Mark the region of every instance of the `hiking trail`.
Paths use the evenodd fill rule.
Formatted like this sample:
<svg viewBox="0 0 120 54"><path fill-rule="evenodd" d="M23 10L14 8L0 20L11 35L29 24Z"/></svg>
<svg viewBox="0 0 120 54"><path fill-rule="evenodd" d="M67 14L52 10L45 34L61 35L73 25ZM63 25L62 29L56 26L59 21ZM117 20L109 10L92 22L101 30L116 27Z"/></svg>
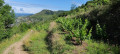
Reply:
<svg viewBox="0 0 120 54"><path fill-rule="evenodd" d="M25 36L19 41L14 43L15 44L10 45L9 47L4 50L3 54L28 54L26 50L25 52L23 46L24 45L23 41L28 38L29 38L33 31L32 29L31 31L27 32Z"/></svg>

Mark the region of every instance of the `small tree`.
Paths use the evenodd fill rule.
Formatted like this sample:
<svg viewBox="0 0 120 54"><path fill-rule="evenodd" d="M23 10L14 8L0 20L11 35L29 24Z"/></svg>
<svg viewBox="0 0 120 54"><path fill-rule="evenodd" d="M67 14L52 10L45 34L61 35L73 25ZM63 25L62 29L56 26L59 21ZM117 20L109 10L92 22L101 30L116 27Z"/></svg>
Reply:
<svg viewBox="0 0 120 54"><path fill-rule="evenodd" d="M89 32L87 28L87 27L89 24L89 22L86 18L84 23L81 19L78 21L78 26L76 30L74 30L75 37L80 38L78 39L81 39L76 41L79 43L80 40L80 45L81 43L82 45L82 41L86 39L90 39L92 35L91 33L92 31L92 27Z"/></svg>
<svg viewBox="0 0 120 54"><path fill-rule="evenodd" d="M68 37L70 41L72 37L75 37L77 42L77 43L82 44L82 41L86 39L90 40L91 36L92 36L91 31L92 33L92 28L88 31L87 27L89 24L88 18L87 20L86 18L84 22L80 17L80 19L76 19L75 17L75 19L67 18L60 18L56 20L58 21L56 22L60 22L62 25L61 24L62 29L66 30L69 35L67 35L67 39Z"/></svg>
<svg viewBox="0 0 120 54"><path fill-rule="evenodd" d="M2 40L2 39L10 37L12 33L11 31L12 27L11 29L11 24L15 23L14 22L14 18L15 19L14 13L11 8L12 7L7 4L6 3L5 5L3 0L0 0L0 40Z"/></svg>
<svg viewBox="0 0 120 54"><path fill-rule="evenodd" d="M99 23L97 23L96 28L96 36L101 39L105 38L106 40L107 36L105 24L102 28Z"/></svg>

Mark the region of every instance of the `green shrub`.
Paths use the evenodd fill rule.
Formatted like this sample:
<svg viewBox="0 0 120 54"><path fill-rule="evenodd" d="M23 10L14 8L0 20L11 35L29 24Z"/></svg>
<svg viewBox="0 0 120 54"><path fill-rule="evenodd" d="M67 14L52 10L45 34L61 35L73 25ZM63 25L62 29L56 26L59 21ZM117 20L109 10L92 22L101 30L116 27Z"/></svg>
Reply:
<svg viewBox="0 0 120 54"><path fill-rule="evenodd" d="M12 35L13 34L24 32L31 28L32 28L32 24L22 23L19 25L14 25L11 30L12 31Z"/></svg>
<svg viewBox="0 0 120 54"><path fill-rule="evenodd" d="M29 24L25 23L21 23L19 26L20 31L23 32L24 32L31 28L31 26Z"/></svg>
<svg viewBox="0 0 120 54"><path fill-rule="evenodd" d="M82 41L86 39L90 39L92 34L91 35L92 29L92 27L89 31L87 28L89 24L89 23L88 19L82 20L81 18L79 19L78 19L74 18L76 19L66 18L58 18L56 21L61 24L61 29L62 27L63 31L68 33L67 37L69 38L67 39L71 39L72 37L76 37L77 39L76 40L77 42L82 44ZM80 43L80 41L81 41L81 42Z"/></svg>
<svg viewBox="0 0 120 54"><path fill-rule="evenodd" d="M47 32L49 25L49 23L43 23L45 24L41 23L38 23L34 25L33 28L38 31L42 30L46 30Z"/></svg>
<svg viewBox="0 0 120 54"><path fill-rule="evenodd" d="M105 24L102 28L99 23L96 25L96 36L98 36L98 38L103 39L107 39L107 36Z"/></svg>
<svg viewBox="0 0 120 54"><path fill-rule="evenodd" d="M88 40L90 41L87 40L88 46L86 47L87 51L86 54L119 54L119 52L120 48L116 46L117 47L113 46L112 46L102 42L102 40L99 44L99 42L92 41Z"/></svg>

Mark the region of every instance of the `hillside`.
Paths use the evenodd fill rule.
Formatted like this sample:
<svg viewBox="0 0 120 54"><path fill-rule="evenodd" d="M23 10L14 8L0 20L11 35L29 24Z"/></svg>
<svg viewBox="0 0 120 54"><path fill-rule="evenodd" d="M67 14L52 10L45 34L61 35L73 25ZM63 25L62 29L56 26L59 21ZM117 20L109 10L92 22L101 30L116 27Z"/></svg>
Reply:
<svg viewBox="0 0 120 54"><path fill-rule="evenodd" d="M30 16L34 14L24 13L15 13L15 17L17 18L18 17Z"/></svg>
<svg viewBox="0 0 120 54"><path fill-rule="evenodd" d="M66 18L82 18L84 20L86 18L88 18L89 19L91 24L90 26L93 27L93 31L92 33L93 37L92 38L97 40L100 39L99 40L103 39L106 43L107 41L111 44L114 44L112 43L116 44L120 44L119 41L120 41L119 38L120 40L119 33L118 33L120 29L119 26L120 26L120 22L116 20L120 20L119 17L120 17L119 12L120 7L119 4L120 6L119 2L120 4L119 0L114 1L112 0L106 0L108 1L100 0L101 1L96 0L94 1L88 1L86 4L76 8L76 9L70 11L70 14L67 15ZM98 35L94 33L96 33L96 24L100 24L100 26L101 28L105 26L107 27L105 27L106 29L105 33L107 33L106 35L108 36L104 37L100 36L98 38Z"/></svg>
<svg viewBox="0 0 120 54"><path fill-rule="evenodd" d="M78 7L74 4L75 6L70 8L72 9L68 11L61 11L63 10L55 11L45 9L40 12L33 15L22 17L18 17L16 20L16 22L13 21L16 19L12 19L12 17L14 14L13 12L6 15L8 17L5 17L6 12L3 16L1 12L1 16L5 18L7 20L5 20L1 18L0 25L3 25L0 28L1 31L0 34L5 34L0 36L0 53L7 54L17 54L18 52L22 54L26 53L24 54L120 54L120 17L120 0L90 0ZM7 25L10 25L11 24L16 24L10 27ZM7 21L9 19L12 21ZM8 24L10 22L12 23ZM17 42L18 44L18 45L16 44Z"/></svg>
<svg viewBox="0 0 120 54"><path fill-rule="evenodd" d="M29 16L29 18L37 21L44 21L54 19L58 16L56 15L58 15L64 12L67 12L65 11L55 11L44 9L46 10L43 10L40 12L31 16Z"/></svg>
<svg viewBox="0 0 120 54"><path fill-rule="evenodd" d="M47 9L43 10L40 12L33 15L27 16L24 15L23 17L18 17L16 20L17 23L23 22L27 22L30 23L44 21L49 20L53 20L57 18L58 15L63 13L67 11L61 11L63 10L58 11L46 10Z"/></svg>

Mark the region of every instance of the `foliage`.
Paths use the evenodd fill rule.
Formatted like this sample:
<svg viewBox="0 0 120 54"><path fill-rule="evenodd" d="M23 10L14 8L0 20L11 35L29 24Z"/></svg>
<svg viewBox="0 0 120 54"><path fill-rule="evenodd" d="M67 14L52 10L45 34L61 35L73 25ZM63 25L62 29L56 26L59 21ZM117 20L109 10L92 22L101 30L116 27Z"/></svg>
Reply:
<svg viewBox="0 0 120 54"><path fill-rule="evenodd" d="M99 38L104 39L102 38L107 39L106 29L105 31L106 27L105 29L105 24L102 28L98 23L96 26L96 35L99 39L101 39Z"/></svg>
<svg viewBox="0 0 120 54"><path fill-rule="evenodd" d="M35 31L34 30L33 34L31 34L30 38L26 39L24 42L24 46L25 50L27 50L30 54L34 54L32 53L37 54L50 54L50 53L47 48L49 46L47 45L46 44L45 39L47 35L47 32L44 30L39 31L41 32Z"/></svg>
<svg viewBox="0 0 120 54"><path fill-rule="evenodd" d="M31 35L30 39L29 39L24 42L25 46L24 46L26 50L30 51L31 54L35 53L36 54L42 53L49 54L48 49L47 50L48 46L47 44L46 46L45 39L47 35L47 33L46 31L48 30L49 20L53 20L57 19L56 22L60 23L60 28L64 33L65 31L65 35L70 41L73 37L77 38L74 40L77 41L78 44L82 44L82 41L87 39L88 40L87 53L90 54L118 54L120 53L119 50L120 50L118 46L114 47L114 45L112 45L113 46L107 44L100 41L99 43L97 42L90 42L92 36L95 39L107 40L108 42L112 41L112 44L115 43L116 45L116 43L120 45L119 40L120 42L120 33L119 35L120 29L120 10L120 2L119 0L113 1L115 0L95 0L89 1L81 6L77 7L76 8L74 4L72 7L72 10L70 11L58 11L44 10L39 13L36 14L28 17L26 19L27 21L28 19L28 23L21 23L19 26L15 26L11 28L10 25L13 24L14 20L14 11L12 11L10 6L8 5L2 5L5 3L1 0L0 1L0 40L4 38L7 38L11 36L13 32L15 34L19 32L24 32L32 27L33 25L32 29L37 30ZM67 50L69 50L69 46L66 45L63 40L64 40L64 38L60 38L59 41L57 38L53 40L54 42L54 44L53 43L49 43L54 45L52 46L51 45L52 51L50 51L54 54L61 54ZM6 43L10 42L7 39L3 45ZM27 24L30 23L31 23L32 21L32 24ZM23 18L21 19L25 19L26 18ZM97 22L98 20L99 22L99 23ZM54 37L53 37L51 38L56 38ZM24 22L23 20L22 22ZM90 24L91 22L91 26ZM61 18L58 18L59 17ZM63 18L64 17L66 18ZM88 19L85 19L86 18ZM15 39L16 41L16 38Z"/></svg>
<svg viewBox="0 0 120 54"><path fill-rule="evenodd" d="M32 28L32 24L22 23L19 24L21 25L14 25L11 30L12 30L12 34L15 35L13 34L23 33Z"/></svg>
<svg viewBox="0 0 120 54"><path fill-rule="evenodd" d="M45 39L47 35L48 35L46 31L48 30L49 24L47 21L44 25L43 22L40 22L38 23L33 24L32 30L33 29L34 30L33 34L29 37L31 38L26 39L24 42L24 50L30 51L28 52L30 53L41 54L50 54L50 53L47 48L49 46L45 44L47 43L46 42ZM36 49L36 47L37 47L37 48Z"/></svg>
<svg viewBox="0 0 120 54"><path fill-rule="evenodd" d="M14 22L14 16L15 18L14 12L9 5L3 3L5 2L2 0L0 0L0 40L7 38L10 38L8 37L12 36L11 28L12 30L11 26L12 27L11 23L12 25ZM4 5L3 6L3 4L4 4Z"/></svg>
<svg viewBox="0 0 120 54"><path fill-rule="evenodd" d="M89 24L89 22L86 18L84 22L80 17L80 19L76 19L75 17L75 19L65 18L58 18L56 21L60 23L61 23L62 30L65 32L68 32L69 35L68 36L70 40L73 36L74 37L81 39L80 40L77 41L79 42L81 40L81 44L82 44L82 40L89 39L90 39L92 34L91 35L92 29L92 27L89 32L87 28L87 27Z"/></svg>
<svg viewBox="0 0 120 54"><path fill-rule="evenodd" d="M88 44L87 48L86 46L87 50L86 54L119 54L119 52L120 48L118 47L112 46L102 42L103 41L99 42L96 42L92 40L86 40L86 41Z"/></svg>
<svg viewBox="0 0 120 54"><path fill-rule="evenodd" d="M22 33L19 33L18 35L18 33L13 35L12 37L4 39L1 41L0 42L0 54L2 54L4 50L12 44L18 41L22 38L24 37L22 36L24 36L26 32ZM12 32L13 32L13 31L12 30ZM28 31L27 30L27 32L28 32Z"/></svg>
<svg viewBox="0 0 120 54"><path fill-rule="evenodd" d="M77 7L72 11L68 11L69 15L68 13L67 16L64 17L69 18L88 18L91 24L90 26L91 26L93 31L92 32L92 38L96 39L97 40L101 40L101 39L108 43L108 42L112 44L120 45L120 33L119 35L120 30L119 25L120 27L120 17L119 19L120 15L119 16L120 9L119 11L120 7L120 0L92 0L87 2L85 3L87 4L82 4L81 6ZM96 24L98 24L97 21L99 21L99 24L101 28L100 31L101 29L101 33L99 30L99 33L98 31L99 35L97 34L96 29Z"/></svg>
<svg viewBox="0 0 120 54"><path fill-rule="evenodd" d="M50 21L46 22L47 23L43 24L45 22L41 22L35 23L35 24L32 28L38 31L42 30L46 30L47 32L49 25L48 27L49 23L48 22Z"/></svg>
<svg viewBox="0 0 120 54"><path fill-rule="evenodd" d="M19 25L20 32L24 32L31 28L31 25L30 24L22 23Z"/></svg>

